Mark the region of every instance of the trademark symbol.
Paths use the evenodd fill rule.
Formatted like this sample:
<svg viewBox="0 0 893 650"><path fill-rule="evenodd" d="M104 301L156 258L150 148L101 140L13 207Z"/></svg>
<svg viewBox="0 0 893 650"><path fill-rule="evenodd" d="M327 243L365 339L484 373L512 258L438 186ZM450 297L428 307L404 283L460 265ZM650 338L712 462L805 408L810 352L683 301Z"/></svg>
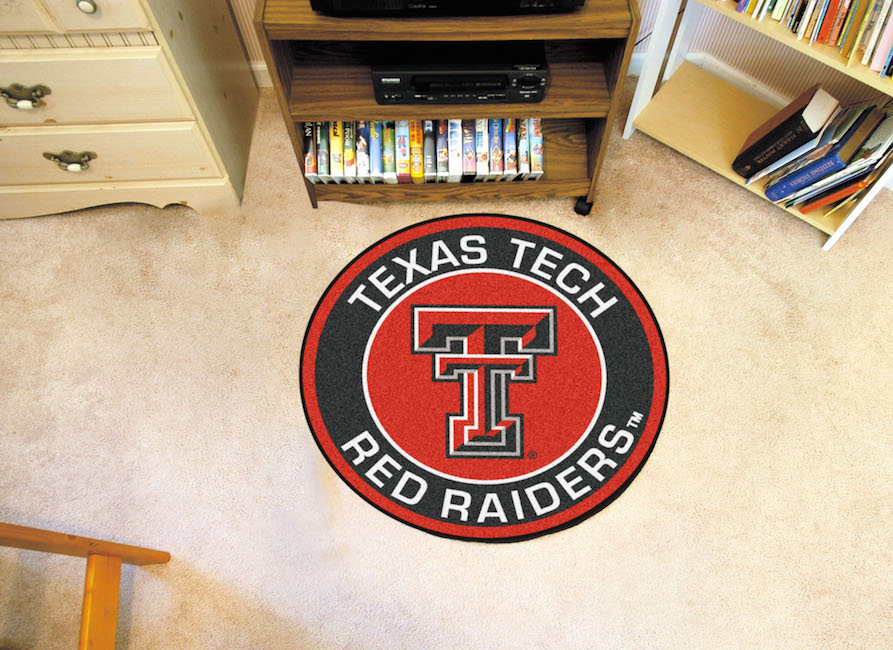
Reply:
<svg viewBox="0 0 893 650"><path fill-rule="evenodd" d="M538 456L538 455L536 451L532 451L528 452L527 457L531 460L535 460Z"/></svg>

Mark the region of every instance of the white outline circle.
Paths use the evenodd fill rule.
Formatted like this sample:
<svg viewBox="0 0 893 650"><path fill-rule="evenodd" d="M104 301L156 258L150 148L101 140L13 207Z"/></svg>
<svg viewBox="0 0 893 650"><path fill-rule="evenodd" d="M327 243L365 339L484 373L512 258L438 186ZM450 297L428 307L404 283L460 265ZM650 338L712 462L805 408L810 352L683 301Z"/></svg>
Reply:
<svg viewBox="0 0 893 650"><path fill-rule="evenodd" d="M425 281L408 291L390 306L382 315L371 332L364 353L362 375L363 390L367 408L378 429L391 445L409 461L440 477L463 483L485 485L498 485L520 481L540 474L560 463L578 448L589 435L603 407L606 391L607 373L603 350L599 340L591 325L581 312L568 298L542 282L516 272L499 269L482 268L480 269L464 269L446 273ZM598 404L592 419L577 442L560 457L546 466L527 474L506 479L471 479L447 474L429 467L403 450L390 436L380 421L372 404L368 389L368 362L372 345L379 329L390 313L408 297L418 290L429 284L449 277L474 273L489 273L513 277L528 281L541 287L561 298L572 310L576 312L588 330L596 346L601 366L601 387Z"/></svg>

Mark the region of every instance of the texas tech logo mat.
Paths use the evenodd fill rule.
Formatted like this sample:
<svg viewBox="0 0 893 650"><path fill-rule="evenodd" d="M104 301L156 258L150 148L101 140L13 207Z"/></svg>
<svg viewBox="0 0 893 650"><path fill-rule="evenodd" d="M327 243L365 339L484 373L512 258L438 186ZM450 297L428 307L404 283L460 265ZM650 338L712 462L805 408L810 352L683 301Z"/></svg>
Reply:
<svg viewBox="0 0 893 650"><path fill-rule="evenodd" d="M668 395L667 359L660 331L647 303L629 279L613 263L580 239L540 223L497 215L450 217L423 223L394 234L366 251L342 272L320 300L308 327L301 359L302 396L308 420L319 447L336 472L362 497L389 515L433 534L472 540L509 542L567 528L605 507L632 481L649 455L662 423Z"/></svg>

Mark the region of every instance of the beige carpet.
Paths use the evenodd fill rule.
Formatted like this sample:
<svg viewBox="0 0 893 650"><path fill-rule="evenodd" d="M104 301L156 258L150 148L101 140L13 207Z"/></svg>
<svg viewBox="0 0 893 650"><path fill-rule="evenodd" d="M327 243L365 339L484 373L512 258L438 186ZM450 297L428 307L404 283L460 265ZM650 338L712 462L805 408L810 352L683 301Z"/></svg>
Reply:
<svg viewBox="0 0 893 650"><path fill-rule="evenodd" d="M256 128L242 217L206 219L186 208L104 207L65 216L0 222L0 520L170 550L170 565L124 570L119 648L791 647L893 646L893 194L884 191L830 253L820 251L825 236L640 133L625 142L614 133L594 212L587 219L573 214L571 200L369 206L330 203L311 210L274 100L265 91ZM540 219L588 240L618 263L645 293L662 327L670 358L671 394L665 424L649 462L630 488L606 510L576 527L531 542L492 546L440 539L399 524L363 502L336 478L312 443L298 396L298 360L303 330L317 299L338 271L367 246L396 229L433 216L472 211L501 212ZM84 560L3 548L0 552L0 648L72 648L77 640Z"/></svg>

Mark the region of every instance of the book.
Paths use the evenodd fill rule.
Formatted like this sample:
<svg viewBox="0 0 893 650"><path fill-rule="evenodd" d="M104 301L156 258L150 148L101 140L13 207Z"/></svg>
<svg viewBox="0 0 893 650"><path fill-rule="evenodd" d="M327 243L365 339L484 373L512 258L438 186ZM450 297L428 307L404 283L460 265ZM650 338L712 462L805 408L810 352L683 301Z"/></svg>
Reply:
<svg viewBox="0 0 893 650"><path fill-rule="evenodd" d="M742 146L732 165L733 170L742 177L748 178L804 144L815 136L839 105L838 101L816 84L803 93L750 134Z"/></svg>
<svg viewBox="0 0 893 650"><path fill-rule="evenodd" d="M357 183L356 152L356 123L352 121L343 121L343 148L344 170L344 175L346 183Z"/></svg>
<svg viewBox="0 0 893 650"><path fill-rule="evenodd" d="M890 11L892 0L883 0L883 5L871 32L865 51L861 60L862 65L868 65L871 61L875 47L880 36L882 28Z"/></svg>
<svg viewBox="0 0 893 650"><path fill-rule="evenodd" d="M436 144L436 182L447 182L449 178L449 120L442 119L437 121Z"/></svg>
<svg viewBox="0 0 893 650"><path fill-rule="evenodd" d="M476 128L475 120L471 119L462 120L462 146L463 168L463 177L467 180L472 180L476 174Z"/></svg>
<svg viewBox="0 0 893 650"><path fill-rule="evenodd" d="M817 209L831 204L849 196L863 189L871 184L870 176L871 172L866 172L857 177L828 190L811 199L800 208L800 213L807 214Z"/></svg>
<svg viewBox="0 0 893 650"><path fill-rule="evenodd" d="M400 120L395 123L396 151L396 173L398 183L411 183L410 166L410 124L408 120Z"/></svg>
<svg viewBox="0 0 893 650"><path fill-rule="evenodd" d="M303 122L303 129L304 170L304 177L312 183L318 183L317 170L316 135L314 122Z"/></svg>
<svg viewBox="0 0 893 650"><path fill-rule="evenodd" d="M344 181L343 139L343 121L329 121L330 174L334 183L340 183Z"/></svg>
<svg viewBox="0 0 893 650"><path fill-rule="evenodd" d="M457 183L461 181L463 160L462 149L463 140L462 119L450 119L448 131L449 153L449 162L448 167L449 171L448 182Z"/></svg>
<svg viewBox="0 0 893 650"><path fill-rule="evenodd" d="M818 4L816 13L817 17L812 30L810 40L810 46L817 40L825 15L828 10L832 0L824 0Z"/></svg>
<svg viewBox="0 0 893 650"><path fill-rule="evenodd" d="M543 138L541 118L528 118L528 135L530 146L530 174L527 180L537 180L542 177L544 170L544 142Z"/></svg>
<svg viewBox="0 0 893 650"><path fill-rule="evenodd" d="M851 51L855 41L855 37L859 29L858 25L854 27L855 23L862 20L862 16L867 7L870 0L852 0L848 15L845 17L840 35L838 41L838 46L841 50L842 54Z"/></svg>
<svg viewBox="0 0 893 650"><path fill-rule="evenodd" d="M837 124L847 109L844 107L839 107L832 118L826 123L818 134L811 140L747 179L744 185L749 185L758 180L786 166L820 146L827 144L833 134Z"/></svg>
<svg viewBox="0 0 893 650"><path fill-rule="evenodd" d="M889 54L893 48L893 14L888 14L887 22L878 41L873 58L871 62L870 69L874 71L880 72L884 69Z"/></svg>
<svg viewBox="0 0 893 650"><path fill-rule="evenodd" d="M437 163L434 120L425 120L422 122L423 142L423 182L435 182L437 174Z"/></svg>
<svg viewBox="0 0 893 650"><path fill-rule="evenodd" d="M370 170L370 182L375 183L383 182L382 132L383 126L383 122L374 120L369 122L369 148Z"/></svg>
<svg viewBox="0 0 893 650"><path fill-rule="evenodd" d="M843 168L848 164L884 117L884 113L875 107L863 112L842 138L827 151L811 160L804 166L765 188L766 197L776 202L784 199L800 189L807 187Z"/></svg>
<svg viewBox="0 0 893 650"><path fill-rule="evenodd" d="M893 161L893 155L888 155L886 161L873 169L860 174L809 199L799 210L804 214L854 195L869 187L881 177Z"/></svg>
<svg viewBox="0 0 893 650"><path fill-rule="evenodd" d="M875 0L874 4L871 9L865 17L865 21L863 27L862 34L856 42L855 48L855 54L856 60L861 61L864 55L876 23L886 0Z"/></svg>
<svg viewBox="0 0 893 650"><path fill-rule="evenodd" d="M517 131L516 124L517 120L513 118L507 118L503 120L503 141L504 163L504 171L503 180L512 181L518 174L517 147Z"/></svg>
<svg viewBox="0 0 893 650"><path fill-rule="evenodd" d="M807 32L809 24L815 8L817 0L808 0L804 10L803 16L797 28L797 36L798 40L803 39L805 33Z"/></svg>
<svg viewBox="0 0 893 650"><path fill-rule="evenodd" d="M851 0L841 0L836 17L831 29L827 43L830 46L836 46L844 22L849 12Z"/></svg>
<svg viewBox="0 0 893 650"><path fill-rule="evenodd" d="M526 118L519 118L517 123L518 127L518 178L521 180L528 180L530 173L530 156L528 128L528 122Z"/></svg>
<svg viewBox="0 0 893 650"><path fill-rule="evenodd" d="M409 122L410 164L410 172L411 182L416 184L425 182L425 169L423 143L423 128L421 120L412 120Z"/></svg>
<svg viewBox="0 0 893 650"><path fill-rule="evenodd" d="M783 18L785 14L787 8L791 0L778 0L775 5L774 9L772 11L771 18L776 21L780 22Z"/></svg>
<svg viewBox="0 0 893 650"><path fill-rule="evenodd" d="M837 115L823 134L817 147L773 172L769 176L765 184L769 185L809 164L815 159L823 155L845 135L864 111L872 106L869 102L858 102L847 106Z"/></svg>
<svg viewBox="0 0 893 650"><path fill-rule="evenodd" d="M875 21L881 0L868 0L865 4L860 16L855 17L860 23L855 38L847 40L842 49L842 53L848 59L854 48L864 50L868 38L870 34L870 28L872 24L872 16Z"/></svg>
<svg viewBox="0 0 893 650"><path fill-rule="evenodd" d="M504 173L503 146L503 128L502 119L496 118L491 118L488 125L489 135L489 180L501 180Z"/></svg>
<svg viewBox="0 0 893 650"><path fill-rule="evenodd" d="M475 181L485 181L489 179L489 135L488 131L489 119L475 119L475 126L476 171Z"/></svg>
<svg viewBox="0 0 893 650"><path fill-rule="evenodd" d="M382 172L384 184L394 184L398 183L397 172L396 132L396 126L394 121L384 121L382 132Z"/></svg>
<svg viewBox="0 0 893 650"><path fill-rule="evenodd" d="M880 71L880 77L889 76L891 73L891 69L893 69L893 46L888 53L887 58L885 62Z"/></svg>
<svg viewBox="0 0 893 650"><path fill-rule="evenodd" d="M330 169L329 134L329 128L327 122L316 122L317 156L317 178L320 183L327 183L331 182Z"/></svg>
<svg viewBox="0 0 893 650"><path fill-rule="evenodd" d="M819 43L824 44L828 42L828 38L835 20L837 11L841 3L841 0L830 0L830 4L828 6L820 28L819 35L817 39Z"/></svg>

